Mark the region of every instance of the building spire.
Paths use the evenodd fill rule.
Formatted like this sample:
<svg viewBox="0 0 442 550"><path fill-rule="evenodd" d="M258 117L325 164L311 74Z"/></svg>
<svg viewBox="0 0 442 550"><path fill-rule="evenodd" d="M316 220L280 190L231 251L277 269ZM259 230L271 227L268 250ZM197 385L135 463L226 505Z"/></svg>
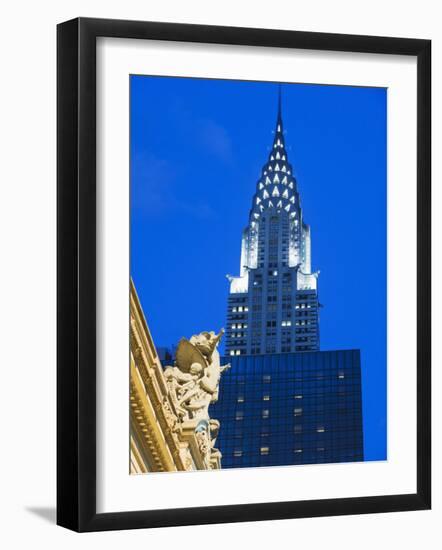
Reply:
<svg viewBox="0 0 442 550"><path fill-rule="evenodd" d="M278 85L278 122L282 122L282 110L281 87L282 89L280 82Z"/></svg>
<svg viewBox="0 0 442 550"><path fill-rule="evenodd" d="M274 209L275 213L286 212L293 223L301 218L299 194L297 188L296 180L293 174L292 166L289 162L284 137L282 117L282 86L278 83L277 118L272 147L270 149L267 161L264 165L257 183L255 195L253 196L250 217L251 222L258 223L265 211L269 209Z"/></svg>
<svg viewBox="0 0 442 550"><path fill-rule="evenodd" d="M282 86L279 82L278 87L278 93L277 112L277 116L275 134L275 140L278 138L282 140L283 142L283 133L282 110Z"/></svg>

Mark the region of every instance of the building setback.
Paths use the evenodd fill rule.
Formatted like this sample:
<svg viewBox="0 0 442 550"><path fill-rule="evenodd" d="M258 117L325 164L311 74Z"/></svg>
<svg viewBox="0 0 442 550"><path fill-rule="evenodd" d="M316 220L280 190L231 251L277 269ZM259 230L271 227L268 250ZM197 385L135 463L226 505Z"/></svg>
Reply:
<svg viewBox="0 0 442 550"><path fill-rule="evenodd" d="M232 368L224 375L220 385L220 401L211 409L222 424L217 442L222 455L222 467L227 468L363 461L363 451L360 354L359 350L330 351L231 357Z"/></svg>
<svg viewBox="0 0 442 550"><path fill-rule="evenodd" d="M240 276L228 276L230 283L227 313L226 354L230 356L303 351L315 351L319 349L319 308L317 286L318 272L311 272L311 242L310 227L305 223L296 180L286 151L281 110L280 96L273 145L256 186L249 215L249 222L242 235Z"/></svg>

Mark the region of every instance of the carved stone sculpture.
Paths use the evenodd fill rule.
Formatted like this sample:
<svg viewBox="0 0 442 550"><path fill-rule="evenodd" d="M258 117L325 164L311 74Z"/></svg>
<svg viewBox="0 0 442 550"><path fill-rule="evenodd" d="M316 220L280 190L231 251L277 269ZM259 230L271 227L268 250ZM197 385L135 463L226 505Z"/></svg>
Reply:
<svg viewBox="0 0 442 550"><path fill-rule="evenodd" d="M209 405L217 401L219 390L219 384L221 375L230 365L221 366L219 353L217 347L225 331L221 330L217 335L213 332L204 332L192 336L189 340L182 338L177 346L175 365L167 367L164 372L170 394L181 423L193 426L201 453L208 468L215 457L219 457L221 453L213 446L219 430L219 422L209 417Z"/></svg>
<svg viewBox="0 0 442 550"><path fill-rule="evenodd" d="M221 373L231 365L221 366L219 353L217 347L224 332L222 329L218 335L213 332L203 332L188 339L182 338L177 347L175 366L170 366L166 368L164 373L170 389L176 408L182 420L201 419L209 419L208 406L212 403L217 401L219 384Z"/></svg>

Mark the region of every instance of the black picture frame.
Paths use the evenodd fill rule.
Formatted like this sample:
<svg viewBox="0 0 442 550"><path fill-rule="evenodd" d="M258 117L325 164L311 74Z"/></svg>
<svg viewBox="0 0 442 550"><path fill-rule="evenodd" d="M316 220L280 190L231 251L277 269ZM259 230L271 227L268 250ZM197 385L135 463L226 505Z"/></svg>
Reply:
<svg viewBox="0 0 442 550"><path fill-rule="evenodd" d="M57 63L57 166L58 193L57 202L57 416L57 524L79 532L186 525L419 510L430 509L431 502L431 171L431 40L347 35L261 29L82 18L58 24L57 33L58 58ZM417 451L417 493L368 497L234 505L108 513L96 512L96 272L96 37L108 37L286 48L415 56L417 60L417 207Z"/></svg>

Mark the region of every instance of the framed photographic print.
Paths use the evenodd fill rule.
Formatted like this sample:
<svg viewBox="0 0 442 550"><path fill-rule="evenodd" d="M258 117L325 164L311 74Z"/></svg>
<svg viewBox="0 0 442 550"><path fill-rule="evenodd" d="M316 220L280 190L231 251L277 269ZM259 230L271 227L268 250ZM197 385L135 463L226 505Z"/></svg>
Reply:
<svg viewBox="0 0 442 550"><path fill-rule="evenodd" d="M430 382L430 42L425 40L80 18L58 25L58 524L76 531L90 531L427 509L431 506Z"/></svg>

